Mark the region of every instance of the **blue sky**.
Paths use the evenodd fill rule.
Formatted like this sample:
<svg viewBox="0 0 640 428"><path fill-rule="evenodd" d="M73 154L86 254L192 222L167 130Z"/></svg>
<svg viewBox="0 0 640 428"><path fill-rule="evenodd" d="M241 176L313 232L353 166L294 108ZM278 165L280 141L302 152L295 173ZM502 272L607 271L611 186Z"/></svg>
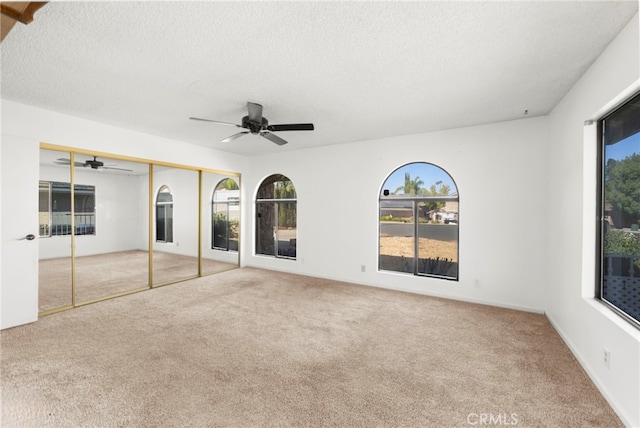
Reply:
<svg viewBox="0 0 640 428"><path fill-rule="evenodd" d="M613 159L618 160L622 160L629 156L633 154L640 154L640 133L636 133L626 138L615 143L615 144L606 146L605 150L605 154L606 160Z"/></svg>
<svg viewBox="0 0 640 428"><path fill-rule="evenodd" d="M423 163L412 163L399 168L390 175L384 184L383 189L387 189L391 192L393 192L399 187L404 185L405 172L409 172L411 179L418 177L425 183L420 187L427 188L439 181L447 185L451 188L451 193L458 191L452 179L445 171L434 165Z"/></svg>

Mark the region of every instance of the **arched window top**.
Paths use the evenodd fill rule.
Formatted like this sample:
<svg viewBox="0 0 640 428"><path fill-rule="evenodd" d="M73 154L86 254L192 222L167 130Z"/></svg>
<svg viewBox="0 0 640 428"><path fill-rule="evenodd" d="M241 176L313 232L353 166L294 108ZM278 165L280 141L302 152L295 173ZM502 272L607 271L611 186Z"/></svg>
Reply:
<svg viewBox="0 0 640 428"><path fill-rule="evenodd" d="M389 175L382 186L381 193L381 197L444 197L448 196L457 198L458 194L458 189L452 177L443 169L434 164L423 162L415 162L404 165L398 168Z"/></svg>
<svg viewBox="0 0 640 428"><path fill-rule="evenodd" d="M230 178L225 178L218 183L215 188L213 194L213 202L226 202L232 200L239 200L239 187L237 183L234 179Z"/></svg>
<svg viewBox="0 0 640 428"><path fill-rule="evenodd" d="M263 199L288 199L295 200L297 196L295 187L290 179L283 175L279 174L275 174L266 178L261 184L258 190L256 199L260 200Z"/></svg>
<svg viewBox="0 0 640 428"><path fill-rule="evenodd" d="M162 185L158 191L156 202L159 203L172 203L173 199L172 194L170 188L166 185Z"/></svg>

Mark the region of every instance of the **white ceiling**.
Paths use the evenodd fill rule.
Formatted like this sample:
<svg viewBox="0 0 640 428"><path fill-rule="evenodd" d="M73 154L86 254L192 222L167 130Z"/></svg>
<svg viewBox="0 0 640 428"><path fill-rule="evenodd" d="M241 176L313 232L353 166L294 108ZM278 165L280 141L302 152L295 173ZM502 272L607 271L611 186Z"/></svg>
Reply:
<svg viewBox="0 0 640 428"><path fill-rule="evenodd" d="M556 1L287 2L51 2L37 12L31 25L16 24L1 46L2 73L1 90L2 98L177 140L185 141L249 156L268 153L509 120L547 114L638 10L638 0L626 1ZM280 132L290 143L281 147L252 134L223 145L220 140L238 131L234 127L187 120L191 115L239 124L249 101L264 104L264 115L272 123L314 122L315 132Z"/></svg>

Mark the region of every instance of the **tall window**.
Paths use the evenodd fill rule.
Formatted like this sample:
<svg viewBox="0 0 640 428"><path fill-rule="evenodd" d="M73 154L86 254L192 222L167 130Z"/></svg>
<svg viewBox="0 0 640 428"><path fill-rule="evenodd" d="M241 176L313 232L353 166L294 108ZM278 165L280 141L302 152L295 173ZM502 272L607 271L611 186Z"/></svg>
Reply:
<svg viewBox="0 0 640 428"><path fill-rule="evenodd" d="M213 249L232 251L238 251L238 229L240 216L239 209L239 187L235 180L227 178L218 183L213 193L212 204L212 233L211 244Z"/></svg>
<svg viewBox="0 0 640 428"><path fill-rule="evenodd" d="M257 191L256 206L257 217L256 224L256 253L264 255L294 259L296 258L297 238L297 197L295 187L289 178L279 174L268 176L262 183Z"/></svg>
<svg viewBox="0 0 640 428"><path fill-rule="evenodd" d="M640 125L640 93L599 121L600 139L600 208L599 271L597 295L605 302L634 324L640 326Z"/></svg>
<svg viewBox="0 0 640 428"><path fill-rule="evenodd" d="M75 184L74 189L74 210L71 209L72 200L70 183L59 182L39 181L39 236L44 237L70 235L72 231L72 223L71 219L73 214L75 229L74 235L95 235L95 186Z"/></svg>
<svg viewBox="0 0 640 428"><path fill-rule="evenodd" d="M163 185L158 192L156 200L156 242L166 242L168 243L173 242L173 199L171 191L169 187L165 185Z"/></svg>
<svg viewBox="0 0 640 428"><path fill-rule="evenodd" d="M427 163L412 163L399 168L390 174L384 183L379 198L379 269L455 280L458 280L458 211L459 201L457 187L447 172L435 165Z"/></svg>

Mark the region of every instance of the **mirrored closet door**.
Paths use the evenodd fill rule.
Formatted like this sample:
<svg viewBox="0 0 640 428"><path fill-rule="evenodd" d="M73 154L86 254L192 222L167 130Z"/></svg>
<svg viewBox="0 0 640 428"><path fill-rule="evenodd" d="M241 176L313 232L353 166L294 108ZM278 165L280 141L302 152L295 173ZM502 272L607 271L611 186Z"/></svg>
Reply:
<svg viewBox="0 0 640 428"><path fill-rule="evenodd" d="M82 303L91 301L149 287L149 218L148 213L149 199L149 164L114 158L77 154L75 158L74 167L75 199L75 281L76 303Z"/></svg>
<svg viewBox="0 0 640 428"><path fill-rule="evenodd" d="M40 154L39 202L39 311L44 313L61 308L73 306L72 277L72 248L71 171L70 165L72 154L68 152L41 149Z"/></svg>
<svg viewBox="0 0 640 428"><path fill-rule="evenodd" d="M239 175L167 164L155 164L151 161L61 147L43 143L40 152L39 215L39 313L44 315L86 304L228 270L239 266L240 200Z"/></svg>
<svg viewBox="0 0 640 428"><path fill-rule="evenodd" d="M199 171L173 167L153 165L153 195L154 199L153 214L153 254L152 258L153 272L153 286L163 285L198 276L199 270Z"/></svg>

